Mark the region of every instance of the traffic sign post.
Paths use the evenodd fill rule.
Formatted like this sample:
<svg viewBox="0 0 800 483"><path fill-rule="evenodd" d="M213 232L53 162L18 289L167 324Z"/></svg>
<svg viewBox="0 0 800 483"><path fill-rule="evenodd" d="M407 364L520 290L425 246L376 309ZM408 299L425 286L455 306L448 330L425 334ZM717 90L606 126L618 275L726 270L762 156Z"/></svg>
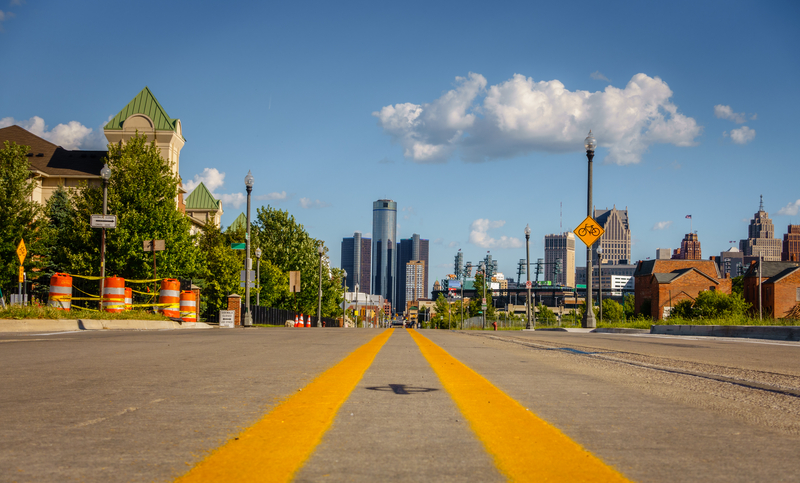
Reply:
<svg viewBox="0 0 800 483"><path fill-rule="evenodd" d="M23 290L23 284L25 280L25 276L23 264L27 254L27 249L24 242L24 239L21 240L17 247L16 251L20 263L18 280L19 288L18 286L20 298L22 298Z"/></svg>
<svg viewBox="0 0 800 483"><path fill-rule="evenodd" d="M143 245L143 250L146 252L151 252L153 257L153 278L157 279L156 260L155 252L165 250L165 241L152 239L153 240L144 240Z"/></svg>
<svg viewBox="0 0 800 483"><path fill-rule="evenodd" d="M117 224L117 219L116 215L105 215L93 214L90 219L90 223L92 228L101 228L112 229L116 228Z"/></svg>
<svg viewBox="0 0 800 483"><path fill-rule="evenodd" d="M590 216L587 216L573 232L589 247L595 243L604 233L604 229Z"/></svg>

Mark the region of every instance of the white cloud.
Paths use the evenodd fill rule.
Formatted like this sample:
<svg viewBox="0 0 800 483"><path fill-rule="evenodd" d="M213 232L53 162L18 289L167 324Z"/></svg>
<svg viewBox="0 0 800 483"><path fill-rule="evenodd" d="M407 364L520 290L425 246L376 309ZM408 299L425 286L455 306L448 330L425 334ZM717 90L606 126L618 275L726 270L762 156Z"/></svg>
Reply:
<svg viewBox="0 0 800 483"><path fill-rule="evenodd" d="M791 202L784 207L778 210L777 215L781 215L796 216L800 210L800 198L794 202Z"/></svg>
<svg viewBox="0 0 800 483"><path fill-rule="evenodd" d="M443 243L443 238L435 238L432 243L436 245L442 245Z"/></svg>
<svg viewBox="0 0 800 483"><path fill-rule="evenodd" d="M652 231L664 230L670 227L672 223L672 221L660 221L662 222L658 222L653 226Z"/></svg>
<svg viewBox="0 0 800 483"><path fill-rule="evenodd" d="M459 243L455 241L451 241L448 245L447 244L448 248L453 248L459 246Z"/></svg>
<svg viewBox="0 0 800 483"><path fill-rule="evenodd" d="M477 219L471 223L470 229L469 242L484 248L518 248L523 246L522 241L518 238L502 236L498 239L493 238L488 235L489 230L500 228L506 224L503 220L494 221L486 219Z"/></svg>
<svg viewBox="0 0 800 483"><path fill-rule="evenodd" d="M746 122L746 113L735 113L730 106L724 105L714 105L714 113L717 118L729 120L739 124Z"/></svg>
<svg viewBox="0 0 800 483"><path fill-rule="evenodd" d="M95 130L85 126L77 121L71 121L66 124L58 124L50 131L43 118L35 116L27 120L16 120L11 117L0 119L0 128L17 125L42 138L65 149L70 150L82 149L87 150L107 150L107 141L103 133L102 125Z"/></svg>
<svg viewBox="0 0 800 483"><path fill-rule="evenodd" d="M220 172L215 168L204 168L203 172L194 176L192 180L187 181L183 183L184 188L189 192L193 191L201 182L205 185L208 190L213 193L224 184L225 174Z"/></svg>
<svg viewBox="0 0 800 483"><path fill-rule="evenodd" d="M480 74L470 73L467 78L456 77L456 87L431 103L421 104L404 103L386 106L373 114L384 131L403 147L405 157L419 163L444 162L458 151L466 161L480 161L517 156L533 151L566 152L583 150L583 140L591 128L601 146L609 150L605 161L622 165L640 162L642 154L654 143L669 143L679 146L692 146L703 130L694 119L679 113L677 106L669 102L672 92L660 78L637 73L623 89L607 86L603 92L570 91L558 80L535 82L530 78L517 74L507 81L488 87L486 79Z"/></svg>
<svg viewBox="0 0 800 483"><path fill-rule="evenodd" d="M598 71L596 71L592 73L591 72L590 76L592 79L599 80L610 81L607 77Z"/></svg>
<svg viewBox="0 0 800 483"><path fill-rule="evenodd" d="M223 207L228 206L232 206L237 209L243 205L246 201L246 195L240 192L240 193L227 194L223 194L219 195L212 193L213 196L222 201Z"/></svg>
<svg viewBox="0 0 800 483"><path fill-rule="evenodd" d="M302 197L299 202L300 206L305 209L310 209L323 208L331 206L329 203L322 201L318 199L316 200L312 200L306 197Z"/></svg>
<svg viewBox="0 0 800 483"><path fill-rule="evenodd" d="M289 198L285 190L280 192L274 192L262 195L260 195L253 197L257 200L278 201L283 201Z"/></svg>
<svg viewBox="0 0 800 483"><path fill-rule="evenodd" d="M756 135L756 131L746 126L742 126L741 128L735 129L732 130L729 135L734 143L742 145L746 144L750 142L754 139ZM727 135L727 132L722 134Z"/></svg>

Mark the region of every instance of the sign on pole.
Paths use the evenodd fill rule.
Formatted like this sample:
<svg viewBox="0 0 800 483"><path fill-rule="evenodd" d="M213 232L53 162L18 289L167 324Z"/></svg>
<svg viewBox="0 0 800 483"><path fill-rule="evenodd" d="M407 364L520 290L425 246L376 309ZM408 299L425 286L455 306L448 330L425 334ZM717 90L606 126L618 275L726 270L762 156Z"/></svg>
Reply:
<svg viewBox="0 0 800 483"><path fill-rule="evenodd" d="M232 249L237 250L245 250L246 248L246 243L232 243L231 246Z"/></svg>
<svg viewBox="0 0 800 483"><path fill-rule="evenodd" d="M255 271L253 270L249 270L249 279L251 282L255 280ZM246 281L246 274L244 270L243 270L241 271L240 272L240 281L242 282Z"/></svg>
<svg viewBox="0 0 800 483"><path fill-rule="evenodd" d="M21 240L17 247L16 252L18 256L20 264L22 265L23 264L26 257L27 251L26 247L24 243L24 239L21 239Z"/></svg>
<svg viewBox="0 0 800 483"><path fill-rule="evenodd" d="M595 242L604 234L604 230L591 216L587 216L573 232L588 246L590 246Z"/></svg>
<svg viewBox="0 0 800 483"><path fill-rule="evenodd" d="M301 272L299 271L290 271L290 279L289 283L291 292L301 292L301 282L300 278Z"/></svg>
<svg viewBox="0 0 800 483"><path fill-rule="evenodd" d="M156 251L161 251L165 250L165 240L145 240L143 243L143 250L147 252Z"/></svg>
<svg viewBox="0 0 800 483"><path fill-rule="evenodd" d="M112 229L116 228L117 224L117 220L116 215L105 215L93 214L90 219L92 228L103 228Z"/></svg>
<svg viewBox="0 0 800 483"><path fill-rule="evenodd" d="M248 283L251 288L255 288L255 282L252 281ZM244 288L245 286L245 282L243 281L240 282L240 287Z"/></svg>
<svg viewBox="0 0 800 483"><path fill-rule="evenodd" d="M526 288L531 288L532 286L532 282L530 281L526 281Z"/></svg>
<svg viewBox="0 0 800 483"><path fill-rule="evenodd" d="M20 265L19 270L18 283L24 283L25 279L24 267Z"/></svg>

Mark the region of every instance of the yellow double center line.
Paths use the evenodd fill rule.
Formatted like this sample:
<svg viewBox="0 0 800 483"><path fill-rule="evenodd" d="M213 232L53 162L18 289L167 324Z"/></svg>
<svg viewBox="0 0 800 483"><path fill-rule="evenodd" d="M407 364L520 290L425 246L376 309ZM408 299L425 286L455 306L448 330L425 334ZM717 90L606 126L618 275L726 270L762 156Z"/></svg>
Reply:
<svg viewBox="0 0 800 483"><path fill-rule="evenodd" d="M408 330L410 334L494 461L500 471L513 481L627 482L624 477L555 428L533 414L481 376L416 331ZM392 329L386 330L314 380L300 392L287 400L254 425L210 455L177 481L182 483L228 481L289 481L312 453L333 421L339 408L349 396L392 333Z"/></svg>

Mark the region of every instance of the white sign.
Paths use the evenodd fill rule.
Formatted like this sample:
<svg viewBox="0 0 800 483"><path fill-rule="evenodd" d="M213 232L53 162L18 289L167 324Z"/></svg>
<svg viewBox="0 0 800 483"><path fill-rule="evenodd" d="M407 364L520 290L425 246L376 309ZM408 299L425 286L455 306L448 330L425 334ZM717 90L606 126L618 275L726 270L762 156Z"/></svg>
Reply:
<svg viewBox="0 0 800 483"><path fill-rule="evenodd" d="M252 283L255 279L255 271L253 270L249 270L249 279ZM244 270L243 270L241 271L240 272L240 281L243 282L245 281L246 274Z"/></svg>
<svg viewBox="0 0 800 483"><path fill-rule="evenodd" d="M91 217L91 228L116 228L117 224L117 220L116 215L96 215L92 214Z"/></svg>
<svg viewBox="0 0 800 483"><path fill-rule="evenodd" d="M235 318L235 310L221 310L219 313L219 328L234 328Z"/></svg>

